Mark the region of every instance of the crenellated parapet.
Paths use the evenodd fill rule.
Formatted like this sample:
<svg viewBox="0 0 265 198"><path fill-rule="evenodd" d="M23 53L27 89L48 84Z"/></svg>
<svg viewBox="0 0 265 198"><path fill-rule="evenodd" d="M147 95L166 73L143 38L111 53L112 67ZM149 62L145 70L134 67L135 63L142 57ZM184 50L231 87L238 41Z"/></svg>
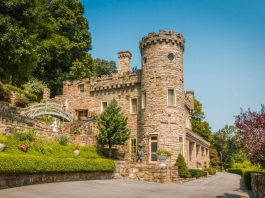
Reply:
<svg viewBox="0 0 265 198"><path fill-rule="evenodd" d="M160 29L159 34L157 34L154 32L149 33L148 36L143 37L141 41L140 42L140 47L141 55L143 50L151 45L159 44L164 42L167 43L171 43L180 46L183 51L184 51L185 40L182 34L175 32L177 31L171 30L168 34L165 30L161 30Z"/></svg>
<svg viewBox="0 0 265 198"><path fill-rule="evenodd" d="M186 91L185 94L185 105L189 108L191 113L193 113L194 109L194 91Z"/></svg>

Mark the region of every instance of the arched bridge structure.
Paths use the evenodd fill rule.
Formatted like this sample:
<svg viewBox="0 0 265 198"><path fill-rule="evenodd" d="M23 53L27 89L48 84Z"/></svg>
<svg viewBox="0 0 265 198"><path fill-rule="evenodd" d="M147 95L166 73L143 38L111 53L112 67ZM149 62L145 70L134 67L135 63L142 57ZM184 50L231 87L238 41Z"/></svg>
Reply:
<svg viewBox="0 0 265 198"><path fill-rule="evenodd" d="M31 118L34 118L43 115L50 115L56 117L61 118L65 121L69 121L70 122L74 120L74 113L70 112L72 111L67 110L65 106L55 103L45 102L47 103L39 103L28 107L25 112L25 115Z"/></svg>

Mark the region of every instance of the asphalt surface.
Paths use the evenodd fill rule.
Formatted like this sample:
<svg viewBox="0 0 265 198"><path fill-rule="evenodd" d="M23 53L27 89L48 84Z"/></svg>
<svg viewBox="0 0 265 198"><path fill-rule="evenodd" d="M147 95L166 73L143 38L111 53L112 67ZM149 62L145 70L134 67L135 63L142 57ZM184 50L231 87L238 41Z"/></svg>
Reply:
<svg viewBox="0 0 265 198"><path fill-rule="evenodd" d="M169 184L163 184L151 182L131 180L88 180L84 181L62 182L25 186L0 190L0 198L74 198L76 197L81 198L85 197L92 198L103 198L107 197L122 198L186 198L247 198L254 198L252 192L246 189L241 176L234 174L223 172L209 178L205 178L199 179L182 184L177 184L173 183Z"/></svg>

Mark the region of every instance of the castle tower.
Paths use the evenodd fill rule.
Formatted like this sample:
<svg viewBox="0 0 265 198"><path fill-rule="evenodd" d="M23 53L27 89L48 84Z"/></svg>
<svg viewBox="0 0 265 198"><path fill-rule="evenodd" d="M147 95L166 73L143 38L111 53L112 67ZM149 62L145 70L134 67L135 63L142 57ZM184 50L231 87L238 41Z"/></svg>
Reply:
<svg viewBox="0 0 265 198"><path fill-rule="evenodd" d="M173 153L171 164L174 164L178 154L181 153L185 156L184 141L185 143L185 109L184 102L185 98L183 72L183 67L184 37L174 31L169 31L169 33L163 30L160 30L158 35L154 32L149 33L147 37L143 37L140 43L140 50L142 58L142 82L141 86L142 94L142 135L138 141L142 142L145 155L144 154L143 163L157 163L155 152L158 149L164 149Z"/></svg>
<svg viewBox="0 0 265 198"><path fill-rule="evenodd" d="M132 55L130 51L120 51L122 52L118 52L119 65L118 66L118 73L123 74L125 72L129 72L130 70L130 62Z"/></svg>

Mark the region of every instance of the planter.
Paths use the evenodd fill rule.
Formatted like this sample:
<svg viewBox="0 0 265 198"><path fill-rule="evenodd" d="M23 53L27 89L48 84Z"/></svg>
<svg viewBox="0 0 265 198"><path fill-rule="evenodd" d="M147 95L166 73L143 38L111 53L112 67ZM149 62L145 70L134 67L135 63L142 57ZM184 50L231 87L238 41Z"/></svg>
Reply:
<svg viewBox="0 0 265 198"><path fill-rule="evenodd" d="M0 152L3 151L4 147L5 149L5 144L1 143L0 144Z"/></svg>
<svg viewBox="0 0 265 198"><path fill-rule="evenodd" d="M167 160L169 156L167 155L163 154L161 155L157 155L157 159L159 159L159 163L160 161L159 166L166 166L165 160L166 161Z"/></svg>
<svg viewBox="0 0 265 198"><path fill-rule="evenodd" d="M79 155L80 153L80 151L78 150L74 150L74 154Z"/></svg>

